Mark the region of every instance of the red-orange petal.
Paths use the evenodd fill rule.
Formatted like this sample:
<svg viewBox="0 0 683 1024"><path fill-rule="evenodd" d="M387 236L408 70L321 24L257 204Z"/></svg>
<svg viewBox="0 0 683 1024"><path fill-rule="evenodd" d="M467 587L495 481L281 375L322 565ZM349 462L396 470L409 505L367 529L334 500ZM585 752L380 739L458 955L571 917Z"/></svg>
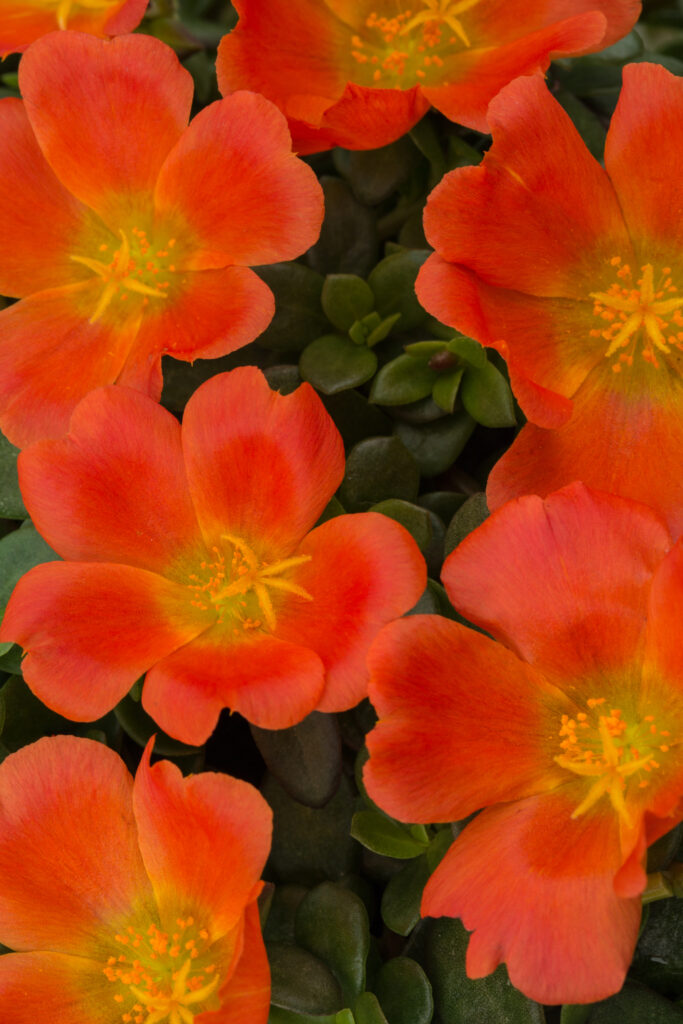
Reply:
<svg viewBox="0 0 683 1024"><path fill-rule="evenodd" d="M149 903L152 893L138 849L132 805L132 779L120 757L101 743L69 736L46 737L7 757L0 768L0 869L4 878L0 894L0 941L22 951L37 948L96 958L107 948L100 936L135 904ZM4 981L0 981L4 1024L11 1002L4 1000Z"/></svg>
<svg viewBox="0 0 683 1024"><path fill-rule="evenodd" d="M143 320L128 358L116 382L143 392L156 400L160 399L162 388L161 357L167 355L189 362L223 356L253 341L270 324L275 308L273 295L268 286L249 268L231 266L224 269L185 273L179 293L156 313L149 313Z"/></svg>
<svg viewBox="0 0 683 1024"><path fill-rule="evenodd" d="M1 639L18 643L27 651L22 664L26 682L44 704L66 717L79 721L92 721L109 711L148 668L207 629L206 616L193 610L189 602L187 588L143 569L100 563L51 562L37 566L22 577L13 592L0 629Z"/></svg>
<svg viewBox="0 0 683 1024"><path fill-rule="evenodd" d="M184 901L204 915L211 942L217 941L237 925L254 893L270 850L272 827L272 812L263 798L252 785L224 774L205 772L184 778L176 766L165 760L150 767L151 741L146 749L135 779L133 802L142 857L163 919L165 907L171 911Z"/></svg>
<svg viewBox="0 0 683 1024"><path fill-rule="evenodd" d="M82 957L50 952L8 953L0 958L0 1001L3 1024L37 1024L43 1020L63 1024L113 1024L116 1004L112 1003L111 984L104 975L101 962ZM49 878L49 868L45 876Z"/></svg>
<svg viewBox="0 0 683 1024"><path fill-rule="evenodd" d="M617 815L595 809L572 820L571 813L580 800L579 783L573 783L547 794L488 809L468 824L428 882L422 900L422 914L459 916L472 934L465 963L470 978L484 977L505 960L512 985L540 1003L591 1003L619 991L633 955L641 912L640 898L620 899L614 892L614 878L621 864Z"/></svg>
<svg viewBox="0 0 683 1024"><path fill-rule="evenodd" d="M504 505L448 555L441 575L452 603L463 615L492 634L529 662L569 683L584 678L594 681L604 670L632 665L642 634L652 576L672 543L660 515L640 504L591 490L577 482L543 500L529 495Z"/></svg>
<svg viewBox="0 0 683 1024"><path fill-rule="evenodd" d="M22 58L19 76L29 118L43 153L65 187L99 214L116 234L121 225L120 214L149 201L161 166L187 124L193 92L192 78L169 47L148 35L128 35L105 41L81 33L59 32L38 40Z"/></svg>
<svg viewBox="0 0 683 1024"><path fill-rule="evenodd" d="M58 29L56 5L7 0L3 4L0 28L0 58L10 53L22 52L35 40ZM130 32L141 22L148 0L110 0L100 8L82 9L78 3L68 15L67 29L99 35L117 35Z"/></svg>
<svg viewBox="0 0 683 1024"><path fill-rule="evenodd" d="M197 1019L199 1024L266 1024L269 1015L271 989L269 964L262 936L257 902L253 902L246 908L243 950L234 972L225 987L220 990L221 1008L215 1012L206 1012Z"/></svg>
<svg viewBox="0 0 683 1024"><path fill-rule="evenodd" d="M317 240L323 216L323 192L312 169L294 155L286 120L279 110L261 95L243 91L210 105L197 115L169 155L161 169L155 191L155 205L160 216L180 215L196 243L196 249L184 263L193 270L219 268L230 264L257 265L296 258Z"/></svg>
<svg viewBox="0 0 683 1024"><path fill-rule="evenodd" d="M373 513L335 517L312 531L297 549L296 555L310 555L311 561L298 567L292 579L312 596L312 601L293 600L284 605L277 621L277 638L310 648L318 654L325 668L327 684L317 709L328 712L344 710L355 705L367 695L368 673L365 657L372 641L383 625L406 612L417 602L426 585L426 567L417 545L403 528L388 518Z"/></svg>
<svg viewBox="0 0 683 1024"><path fill-rule="evenodd" d="M344 457L342 439L315 391L306 383L287 397L271 390L263 374L255 367L242 367L206 381L189 400L184 413L182 438L190 490L209 547L225 533L242 538L266 560L286 558L316 522L344 475Z"/></svg>
<svg viewBox="0 0 683 1024"><path fill-rule="evenodd" d="M21 452L18 473L23 497L36 528L62 558L80 561L99 561L125 564L162 573L189 548L203 543L189 494L181 447L180 426L176 418L145 396L126 388L110 387L93 391L79 404L71 419L68 437L39 443Z"/></svg>
<svg viewBox="0 0 683 1024"><path fill-rule="evenodd" d="M566 775L555 766L546 738L557 733L561 716L574 706L536 671L491 639L440 617L418 615L392 623L379 634L368 657L371 674L369 696L381 720L366 738L371 757L363 775L370 797L394 818L421 823L459 820L488 804L518 799L559 785Z"/></svg>
<svg viewBox="0 0 683 1024"><path fill-rule="evenodd" d="M246 719L263 728L280 729L296 724L317 707L324 687L324 668L318 655L305 647L285 642L266 634L258 634L252 638L235 637L223 626L216 626L194 641L165 658L148 672L143 689L143 705L164 731L185 743L199 745L206 741L215 727L220 712L225 706L240 712Z"/></svg>
<svg viewBox="0 0 683 1024"><path fill-rule="evenodd" d="M71 415L78 402L93 389L114 382L122 369L137 332L137 322L133 319L115 326L100 320L93 324L89 323L85 309L95 309L101 290L93 280L79 284L38 292L0 312L0 329L3 341L0 351L0 428L14 445L21 447L49 437L61 437L67 432Z"/></svg>
<svg viewBox="0 0 683 1024"><path fill-rule="evenodd" d="M630 253L630 243L615 193L605 172L589 153L568 116L550 94L539 75L517 79L500 92L489 108L489 120L494 141L481 166L461 168L448 174L429 196L424 218L426 237L443 259L470 267L487 283L539 296L585 299L596 287L596 278L614 255Z"/></svg>

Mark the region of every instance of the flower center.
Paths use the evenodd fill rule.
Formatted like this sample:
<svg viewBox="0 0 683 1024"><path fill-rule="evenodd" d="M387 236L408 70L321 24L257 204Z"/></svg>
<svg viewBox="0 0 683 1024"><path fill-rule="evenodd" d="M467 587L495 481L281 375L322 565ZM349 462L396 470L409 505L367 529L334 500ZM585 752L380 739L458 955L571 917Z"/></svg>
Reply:
<svg viewBox="0 0 683 1024"><path fill-rule="evenodd" d="M100 319L115 297L124 303L132 292L143 296L142 303L147 306L150 297L166 299L170 283L166 276L167 272L173 273L176 268L172 263L166 265L166 261L177 241L173 238L157 249L151 245L144 230L134 227L129 236L123 230L119 231L121 242L117 249L112 244L102 243L99 247L100 259L72 255L71 260L92 270L103 282L102 292L89 322L93 323Z"/></svg>
<svg viewBox="0 0 683 1024"><path fill-rule="evenodd" d="M642 339L641 356L655 368L659 369L659 354L670 354L673 348L683 352L683 297L677 295L678 290L672 281L670 267L664 267L656 283L653 265L647 264L641 267L641 276L634 281L632 271L628 264L622 264L620 256L610 259L611 266L618 267L617 275L619 279L605 292L589 293L594 302L593 314L605 322L605 327L590 330L591 337L601 337L609 343L605 354L608 359L617 356L611 368L616 373L621 372L623 365L631 366L638 339Z"/></svg>
<svg viewBox="0 0 683 1024"><path fill-rule="evenodd" d="M454 47L470 48L471 42L460 16L476 5L480 0L417 0L418 10L408 9L392 17L379 16L375 11L367 17L360 33L353 36L351 55L362 70L362 77L368 84L392 87L410 86L429 77L437 78L444 63L443 56L444 51L452 52ZM404 75L409 81L400 82Z"/></svg>
<svg viewBox="0 0 683 1024"><path fill-rule="evenodd" d="M571 772L589 779L594 779L585 798L573 812L572 819L580 816L606 795L621 818L629 826L631 822L625 799L627 780L632 779L638 788L647 788L652 771L660 768L661 755L668 753L672 744L669 731L658 728L652 715L647 715L640 722L629 723L618 708L608 708L605 698L592 698L587 701L588 712L579 712L574 719L563 714L559 733L562 753L554 758L557 764Z"/></svg>
<svg viewBox="0 0 683 1024"><path fill-rule="evenodd" d="M115 0L56 0L50 5L56 7L56 16L58 25L60 29L66 29L68 20L72 15L81 13L84 11L99 11L104 10L112 6Z"/></svg>
<svg viewBox="0 0 683 1024"><path fill-rule="evenodd" d="M260 560L252 549L240 538L225 533L221 538L232 547L229 555L215 545L212 549L214 561L200 563L201 574L191 573L189 587L193 594L192 605L203 610L216 609L219 624L231 620L236 637L243 631L261 629L273 631L276 627L277 620L271 592L292 594L308 602L313 598L305 589L283 576L293 569L311 560L309 555L297 556L270 563Z"/></svg>
<svg viewBox="0 0 683 1024"><path fill-rule="evenodd" d="M208 929L196 927L194 917L177 918L176 929L172 934L164 932L153 923L143 932L131 926L113 938L122 951L117 955L110 956L103 970L106 978L118 987L112 999L120 1006L123 1024L156 1024L167 1020L169 1024L193 1024L196 1015L209 1008L216 1009L219 1005L212 997L221 982L208 951L210 943Z"/></svg>

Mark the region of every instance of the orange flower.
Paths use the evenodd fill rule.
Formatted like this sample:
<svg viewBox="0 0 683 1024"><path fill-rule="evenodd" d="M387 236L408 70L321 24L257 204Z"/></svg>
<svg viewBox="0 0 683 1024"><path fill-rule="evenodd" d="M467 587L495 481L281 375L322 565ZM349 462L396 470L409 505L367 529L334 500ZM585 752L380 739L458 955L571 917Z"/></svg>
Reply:
<svg viewBox="0 0 683 1024"><path fill-rule="evenodd" d="M370 796L391 815L411 822L456 821L484 808L458 837L423 891L422 914L459 916L472 932L466 959L469 977L483 977L505 960L512 983L539 1003L591 1003L619 990L632 957L640 919L645 847L683 818L683 660L679 624L683 587L683 540L674 545L661 518L646 506L574 484L543 500L531 495L507 504L467 538L447 559L442 574L450 598L462 614L496 639L435 616L414 616L386 627L372 646L370 695L381 721L367 739L371 757L364 775Z"/></svg>
<svg viewBox="0 0 683 1024"><path fill-rule="evenodd" d="M73 720L93 720L114 706L144 671L143 704L164 730L186 743L201 744L210 735L221 709L228 705L262 728L288 728L313 710L336 711L356 705L367 693L366 651L379 628L416 603L426 583L425 564L411 536L394 521L375 513L340 516L312 529L344 475L343 441L314 391L306 383L286 398L270 390L260 371L247 366L208 380L189 400L181 427L172 415L141 394L125 388L99 389L77 407L66 439L38 443L20 454L21 492L36 526L65 561L39 565L21 579L10 600L0 634L28 650L22 666L27 682L44 703Z"/></svg>
<svg viewBox="0 0 683 1024"><path fill-rule="evenodd" d="M147 6L147 0L23 0L3 0L0 16L0 58L14 52L23 52L31 42L57 29L71 29L89 33L98 36L114 36L128 33L135 29L141 20Z"/></svg>
<svg viewBox="0 0 683 1024"><path fill-rule="evenodd" d="M591 52L609 45L631 30L641 10L640 0L530 0L522 5L505 0L235 0L239 24L220 44L217 65L219 85L224 95L243 88L258 90L278 105L288 117L297 152L310 153L340 145L354 150L383 146L407 132L432 105L452 120L487 133L486 109L491 99L510 79L548 68L552 56Z"/></svg>
<svg viewBox="0 0 683 1024"><path fill-rule="evenodd" d="M292 154L290 136L281 113L260 96L242 93L208 106L188 125L193 81L170 48L148 36L122 36L108 43L79 33L61 32L35 42L22 58L19 75L24 100L1 99L0 210L5 251L0 269L0 294L26 297L0 313L0 427L18 447L47 436L62 436L76 403L93 388L116 381L159 398L161 391L161 355L168 353L179 359L214 358L251 342L270 322L274 306L272 293L248 267L293 258L316 241L323 213L322 191L311 169Z"/></svg>
<svg viewBox="0 0 683 1024"><path fill-rule="evenodd" d="M166 760L150 767L151 742L147 747L134 782L118 755L100 743L68 736L44 738L7 757L0 767L0 939L18 952L0 957L0 1002L3 1024L246 1024L267 1024L271 983L255 901L263 884L258 881L270 848L272 812L251 785L223 774L203 773L183 779L179 770Z"/></svg>
<svg viewBox="0 0 683 1024"><path fill-rule="evenodd" d="M491 509L524 492L543 495L576 479L602 489L651 504L664 512L676 537L683 529L683 478L672 470L683 446L683 396L680 367L683 354L683 243L677 210L682 206L679 157L683 152L683 81L658 66L639 64L625 67L623 88L607 139L604 170L590 155L566 114L549 94L540 78L520 79L503 90L489 109L494 142L481 167L453 171L431 195L425 215L426 234L437 250L424 267L416 285L420 301L439 318L500 351L508 361L513 388L530 422L490 474L487 495Z"/></svg>

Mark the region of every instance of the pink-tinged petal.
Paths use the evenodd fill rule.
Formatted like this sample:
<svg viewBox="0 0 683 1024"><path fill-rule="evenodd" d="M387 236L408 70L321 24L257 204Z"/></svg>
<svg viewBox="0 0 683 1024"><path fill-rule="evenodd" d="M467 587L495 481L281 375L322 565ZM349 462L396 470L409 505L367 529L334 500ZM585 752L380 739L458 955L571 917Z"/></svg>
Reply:
<svg viewBox="0 0 683 1024"><path fill-rule="evenodd" d="M293 154L291 139L284 116L272 103L256 93L239 92L200 111L169 155L160 172L155 194L155 205L160 215L180 215L195 239L198 252L189 255L185 264L195 269L219 268L230 264L257 265L292 259L300 255L317 240L323 216L323 192L312 169Z"/></svg>
<svg viewBox="0 0 683 1024"><path fill-rule="evenodd" d="M369 694L380 720L367 737L370 759L363 774L370 797L387 813L402 820L425 823L458 820L491 803L518 799L559 785L567 776L554 763L546 738L557 733L562 713L571 712L573 705L535 670L503 647L480 634L437 616L417 616L394 622L382 630L371 649L369 659L371 674Z"/></svg>
<svg viewBox="0 0 683 1024"><path fill-rule="evenodd" d="M117 1004L112 1001L111 985L104 975L101 962L80 957L48 952L30 952L4 955L0 959L0 1001L3 1024L37 1024L40 1020L64 1024L111 1024L121 1015L116 1013Z"/></svg>
<svg viewBox="0 0 683 1024"><path fill-rule="evenodd" d="M187 362L223 356L249 343L265 330L272 318L275 308L274 298L268 286L252 271L247 268L232 266L224 269L185 273L177 296L157 313L144 318L129 357L116 382L143 392L158 400L162 389L161 357L166 354Z"/></svg>
<svg viewBox="0 0 683 1024"><path fill-rule="evenodd" d="M85 34L60 32L39 39L22 58L19 75L27 112L40 146L54 172L67 189L102 216L115 233L121 226L120 213L133 211L139 203L147 205L162 164L188 123L193 90L192 79L169 47L148 35L127 35L106 42Z"/></svg>
<svg viewBox="0 0 683 1024"><path fill-rule="evenodd" d="M4 878L0 894L0 941L19 950L36 948L96 957L109 948L100 938L134 904L143 906L151 902L152 893L138 848L132 805L132 779L120 757L101 743L69 736L44 738L7 757L0 768L0 869ZM3 1024L9 1003L1 999ZM1 957L0 972L7 958Z"/></svg>
<svg viewBox="0 0 683 1024"><path fill-rule="evenodd" d="M93 324L89 323L87 309L95 309L100 290L94 281L40 292L0 311L0 428L13 444L22 447L48 437L61 437L67 432L71 415L78 402L93 389L114 382L123 366L136 336L138 324L134 319L116 325L100 320Z"/></svg>
<svg viewBox="0 0 683 1024"><path fill-rule="evenodd" d="M203 1013L198 1019L199 1024L266 1024L269 1015L271 989L269 964L262 936L257 903L253 902L246 908L243 950L234 972L227 983L219 992L221 1007L219 1011Z"/></svg>
<svg viewBox="0 0 683 1024"><path fill-rule="evenodd" d="M487 46L459 52L444 60L442 71L444 80L450 84L424 87L422 91L431 104L452 120L484 133L490 131L487 115L489 105L502 88L518 77L542 73L548 68L551 59L601 49L607 26L605 17L595 9L579 15L575 9L570 12L576 16L550 24L501 45Z"/></svg>
<svg viewBox="0 0 683 1024"><path fill-rule="evenodd" d="M135 779L133 802L142 856L163 918L165 907L176 907L182 899L205 915L205 926L210 932L210 941L217 941L237 925L253 895L270 850L272 827L272 812L263 798L252 785L224 774L205 772L184 779L179 769L166 760L150 766L151 741L147 747Z"/></svg>
<svg viewBox="0 0 683 1024"><path fill-rule="evenodd" d="M126 388L108 387L92 392L79 404L71 419L69 436L60 440L40 442L20 453L19 476L23 497L35 526L53 548L65 559L121 563L162 573L189 547L203 543L189 494L181 448L180 425L172 415L145 396Z"/></svg>
<svg viewBox="0 0 683 1024"><path fill-rule="evenodd" d="M183 422L183 445L191 494L209 546L226 533L241 538L260 552L263 560L281 559L287 556L316 522L344 475L344 457L342 439L315 391L306 383L287 397L271 390L263 374L255 367L242 367L210 379L197 390L186 405Z"/></svg>
<svg viewBox="0 0 683 1024"><path fill-rule="evenodd" d="M166 733L186 743L200 745L206 741L214 729L221 710L226 707L239 712L248 720L262 728L281 729L296 724L317 707L324 687L324 669L320 658L311 650L262 633L246 639L235 637L223 627L215 627L190 644L167 657L148 672L143 690L143 706Z"/></svg>
<svg viewBox="0 0 683 1024"><path fill-rule="evenodd" d="M61 184L51 170L37 144L22 102L13 98L0 99L0 132L3 142L0 152L0 221L3 227L3 257L0 266L0 294L16 297L63 285L84 278L83 268L69 259L69 251L84 229L86 219L90 214Z"/></svg>
<svg viewBox="0 0 683 1024"><path fill-rule="evenodd" d="M211 622L189 604L187 588L144 570L122 565L53 562L37 566L21 578L11 597L0 630L1 639L18 643L27 651L22 664L26 682L43 703L65 717L79 721L92 721L109 711L148 668L201 633Z"/></svg>
<svg viewBox="0 0 683 1024"><path fill-rule="evenodd" d="M470 978L484 977L505 961L512 984L538 1003L590 1003L603 999L620 989L633 955L641 913L640 898L620 899L614 891L614 878L621 865L618 820L611 807L605 815L597 808L572 820L571 813L581 799L576 782L548 794L485 810L465 828L426 885L421 912L431 916L459 916L472 934L465 963Z"/></svg>
<svg viewBox="0 0 683 1024"><path fill-rule="evenodd" d="M610 126L605 149L605 164L620 201L626 222L634 238L647 247L647 261L670 263L673 252L679 252L683 243L683 231L679 214L683 207L683 185L680 174L680 154L683 149L683 81L660 66L643 63L624 67L622 90Z"/></svg>
<svg viewBox="0 0 683 1024"><path fill-rule="evenodd" d="M671 538L660 516L644 505L590 490L577 482L544 500L530 495L506 504L463 541L447 558L441 575L450 598L459 611L517 652L523 659L568 681L593 678L611 669L622 669L632 664L642 637L652 576L670 546Z"/></svg>
<svg viewBox="0 0 683 1024"><path fill-rule="evenodd" d="M449 173L430 195L424 217L426 237L444 260L467 265L488 283L538 296L586 299L609 268L609 261L616 253L625 257L632 251L619 205L607 175L590 154L567 114L551 96L539 75L517 79L500 92L489 108L489 117L494 143L480 166L463 168Z"/></svg>
<svg viewBox="0 0 683 1024"><path fill-rule="evenodd" d="M295 553L310 556L310 561L298 567L292 579L312 597L311 601L293 600L285 605L277 620L277 637L307 647L319 654L326 671L326 687L317 709L328 712L344 710L355 705L367 695L368 673L365 657L372 641L383 625L406 612L417 602L426 585L426 567L417 545L403 528L388 518L372 513L336 517L310 532Z"/></svg>
<svg viewBox="0 0 683 1024"><path fill-rule="evenodd" d="M598 11L602 13L606 19L606 28L604 36L596 49L604 49L623 37L634 27L642 11L642 3L638 0L551 0L550 4L543 4L546 8L546 22L555 21L572 17L579 14Z"/></svg>
<svg viewBox="0 0 683 1024"><path fill-rule="evenodd" d="M511 447L495 465L488 478L487 497L489 508L495 509L505 502L521 495L533 493L543 496L579 478L590 486L647 504L663 514L675 539L683 532L683 475L670 471L683 447L682 393L679 379L662 367L657 369L636 356L641 364L630 380L625 373L622 386L606 360L591 373L574 397L572 418L558 430L546 430L529 423L522 430Z"/></svg>

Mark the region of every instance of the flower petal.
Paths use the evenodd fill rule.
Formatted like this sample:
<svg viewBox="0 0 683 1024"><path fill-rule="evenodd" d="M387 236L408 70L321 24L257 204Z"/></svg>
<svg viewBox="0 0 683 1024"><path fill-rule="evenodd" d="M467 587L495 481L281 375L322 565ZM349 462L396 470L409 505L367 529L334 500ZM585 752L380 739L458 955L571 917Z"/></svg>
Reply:
<svg viewBox="0 0 683 1024"><path fill-rule="evenodd" d="M617 814L595 810L572 820L577 784L570 784L547 794L484 810L460 835L426 885L422 903L422 914L460 916L471 935L466 964L470 978L484 977L505 960L512 985L539 1003L592 1003L619 991L633 955L641 913L640 898L619 899L614 892L614 878L621 864Z"/></svg>
<svg viewBox="0 0 683 1024"><path fill-rule="evenodd" d="M148 668L201 633L210 623L190 606L187 589L153 573L123 565L53 562L37 566L22 577L11 596L0 631L1 638L19 643L27 651L22 664L25 680L42 702L65 717L80 721L92 721L109 711Z"/></svg>
<svg viewBox="0 0 683 1024"><path fill-rule="evenodd" d="M93 324L89 323L85 309L95 309L100 288L93 282L86 283L38 292L0 312L0 328L3 342L0 348L0 427L12 443L20 448L44 438L63 436L67 431L71 414L80 399L95 388L114 382L121 371L137 333L138 325L135 319L116 325L101 320Z"/></svg>
<svg viewBox="0 0 683 1024"><path fill-rule="evenodd" d="M586 299L595 288L614 254L629 256L630 243L616 197L605 172L588 151L567 114L551 96L539 75L517 79L499 93L488 108L494 143L479 167L467 167L449 173L430 195L424 217L426 237L444 260L467 265L488 283L538 296Z"/></svg>
<svg viewBox="0 0 683 1024"><path fill-rule="evenodd" d="M423 557L408 532L388 518L374 513L338 516L312 531L297 549L296 555L310 555L311 561L298 567L292 579L313 597L311 601L292 601L278 614L277 638L309 648L318 654L326 670L326 687L317 709L329 712L344 710L355 705L367 695L368 672L365 657L372 641L383 625L404 613L417 602L426 585L426 569Z"/></svg>
<svg viewBox="0 0 683 1024"><path fill-rule="evenodd" d="M41 948L86 957L104 955L110 948L97 937L122 915L129 914L132 903L150 902L152 894L138 849L132 806L132 780L121 758L102 744L68 735L41 739L8 756L0 767L0 869L4 878L0 893L0 939L16 949ZM2 997L3 1023L10 1004ZM1 974L6 957L0 958Z"/></svg>
<svg viewBox="0 0 683 1024"><path fill-rule="evenodd" d="M323 216L323 194L313 170L294 155L285 118L275 106L256 93L239 92L204 109L193 120L164 163L155 190L155 205L160 216L180 214L195 238L198 252L188 257L192 269L218 268L229 264L258 265L296 258L317 240Z"/></svg>
<svg viewBox="0 0 683 1024"><path fill-rule="evenodd" d="M221 1009L213 1013L209 1012L202 1015L202 1024L266 1024L269 1012L271 989L269 964L262 936L257 902L253 902L246 908L245 921L244 947L236 968L225 988L220 991Z"/></svg>
<svg viewBox="0 0 683 1024"><path fill-rule="evenodd" d="M145 396L126 388L112 387L95 390L80 402L71 419L69 435L64 439L39 443L20 453L19 470L22 493L35 526L51 546L65 559L121 563L163 573L176 558L194 544L201 545L201 535L189 494L181 448L180 425L172 415Z"/></svg>
<svg viewBox="0 0 683 1024"><path fill-rule="evenodd" d="M270 850L272 826L272 812L263 798L252 785L224 774L205 772L184 779L177 767L165 760L150 767L151 741L146 749L135 779L133 801L141 852L163 920L166 907L172 913L179 903L185 901L206 916L204 926L209 930L211 943L217 941L237 925L254 893Z"/></svg>
<svg viewBox="0 0 683 1024"><path fill-rule="evenodd" d="M220 712L225 706L239 712L248 720L261 728L280 729L296 724L317 707L324 685L324 669L319 657L312 651L265 634L244 640L227 635L224 627L215 627L190 644L178 650L154 666L147 675L143 690L143 706L165 732L183 742L195 745L204 744L215 727Z"/></svg>
<svg viewBox="0 0 683 1024"><path fill-rule="evenodd" d="M555 766L546 739L558 731L561 714L573 709L566 697L547 683L541 675L502 646L479 634L440 617L417 615L387 625L370 649L370 698L381 720L366 738L371 757L363 774L369 795L387 813L402 820L423 823L459 820L490 803L513 800L557 786L567 775Z"/></svg>
<svg viewBox="0 0 683 1024"><path fill-rule="evenodd" d="M441 575L451 600L461 613L516 651L523 659L563 680L591 679L609 669L632 665L641 638L652 576L672 542L660 516L643 505L596 491L576 482L544 500L530 496L506 504L463 541L447 558Z"/></svg>
<svg viewBox="0 0 683 1024"><path fill-rule="evenodd" d="M35 1024L39 1021L46 1020L67 1024L112 1024L117 1005L112 1002L111 986L103 974L102 963L81 957L49 952L29 952L3 955L0 959L0 999L3 1009L3 1024Z"/></svg>
<svg viewBox="0 0 683 1024"><path fill-rule="evenodd" d="M188 121L193 90L192 79L169 47L147 35L127 35L105 42L89 35L61 32L39 39L20 61L20 86L29 117L43 154L65 187L99 214L116 234L120 226L121 209L129 210L140 202L147 203L164 160L179 138Z"/></svg>
<svg viewBox="0 0 683 1024"><path fill-rule="evenodd" d="M288 555L315 523L343 477L344 465L343 443L332 421L314 390L306 383L286 397L270 389L263 374L254 367L242 367L210 379L199 388L187 403L184 415L182 437L190 489L197 514L209 546L227 532L258 548L265 560L269 554L280 559Z"/></svg>

